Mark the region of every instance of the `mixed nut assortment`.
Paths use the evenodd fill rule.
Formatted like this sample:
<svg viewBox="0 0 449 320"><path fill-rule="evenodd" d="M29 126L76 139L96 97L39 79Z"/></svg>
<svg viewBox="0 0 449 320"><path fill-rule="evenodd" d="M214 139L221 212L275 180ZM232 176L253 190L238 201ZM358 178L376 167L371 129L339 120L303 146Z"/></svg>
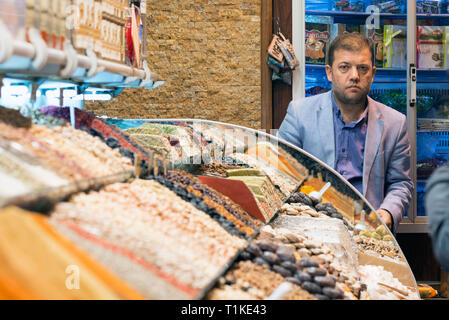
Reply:
<svg viewBox="0 0 449 320"><path fill-rule="evenodd" d="M195 177L185 172L178 170L171 170L164 177L160 176L152 177L157 181L174 192L183 199L189 202L197 208L205 212L232 234L244 238L250 238L262 224L261 222L250 215L242 208L227 197L219 193L203 184Z"/></svg>
<svg viewBox="0 0 449 320"><path fill-rule="evenodd" d="M219 278L216 287L207 294L206 299L211 300L248 300L255 299L259 300L269 298L278 287L285 282L285 278L278 273L271 270L265 265L260 265L247 260L236 262L224 276ZM291 290L281 299L290 300L318 300L315 296L291 281Z"/></svg>
<svg viewBox="0 0 449 320"><path fill-rule="evenodd" d="M118 247L129 252L158 273L169 276L190 289L201 290L214 278L245 244L244 240L228 233L220 225L204 212L197 209L154 180L136 180L130 183L122 183L112 184L99 191L93 191L87 194L82 193L76 195L68 202L58 203L50 214L51 220L64 221L83 230L83 234L88 238L95 236L110 247Z"/></svg>
<svg viewBox="0 0 449 320"><path fill-rule="evenodd" d="M391 241L380 240L375 238L372 238L360 235L355 235L354 239L360 248L364 251L370 251L375 252L381 256L386 256L390 258L395 259L399 258L399 250L397 246Z"/></svg>
<svg viewBox="0 0 449 320"><path fill-rule="evenodd" d="M284 277L285 280L295 284L312 294L319 299L354 299L360 296L360 292L363 287L359 281L352 275L350 270L336 261L331 250L320 242L282 228L274 229L268 225L261 229L258 238L250 243L246 249L240 254L240 259L246 261L250 261L261 266L265 266L272 271L277 273Z"/></svg>
<svg viewBox="0 0 449 320"><path fill-rule="evenodd" d="M311 198L306 194L302 192L296 192L291 195L287 201L287 203L282 206L279 212L280 214L295 215L305 215L313 217L329 217L339 219L341 219L345 225L349 230L353 230L351 223L347 221L344 217L334 206L334 205L328 202L320 202L313 198Z"/></svg>

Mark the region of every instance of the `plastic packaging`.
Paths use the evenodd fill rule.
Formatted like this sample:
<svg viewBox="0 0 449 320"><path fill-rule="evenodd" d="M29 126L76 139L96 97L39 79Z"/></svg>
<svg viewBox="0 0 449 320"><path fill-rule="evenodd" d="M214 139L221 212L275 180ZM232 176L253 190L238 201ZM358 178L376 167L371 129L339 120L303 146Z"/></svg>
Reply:
<svg viewBox="0 0 449 320"><path fill-rule="evenodd" d="M446 27L440 26L419 26L418 29L417 45L418 49L417 56L418 68L425 69L438 69L444 67L445 58L444 49L445 31Z"/></svg>
<svg viewBox="0 0 449 320"><path fill-rule="evenodd" d="M386 68L405 68L407 61L407 51L406 38L407 28L406 26L390 25L384 25L383 48L383 59L384 57L383 66Z"/></svg>
<svg viewBox="0 0 449 320"><path fill-rule="evenodd" d="M0 0L0 18L8 28L11 33L13 37L17 37L20 33L24 34L25 23L26 1L24 0Z"/></svg>

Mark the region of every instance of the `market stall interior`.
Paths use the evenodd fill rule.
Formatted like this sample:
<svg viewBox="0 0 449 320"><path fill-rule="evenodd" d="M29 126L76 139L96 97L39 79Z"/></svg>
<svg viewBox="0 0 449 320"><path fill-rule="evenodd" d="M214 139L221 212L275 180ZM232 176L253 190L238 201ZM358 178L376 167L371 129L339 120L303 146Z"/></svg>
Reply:
<svg viewBox="0 0 449 320"><path fill-rule="evenodd" d="M111 294L124 298L128 297L110 284L128 286L133 295L154 299L232 299L236 298L265 299L283 282L288 281L292 287L285 298L298 299L419 299L414 277L398 244L363 197L333 170L298 148L258 131L216 122L188 120L135 120L101 119L77 108L75 129L69 125L70 108L41 108L32 119L24 117L14 110L1 109L2 177L9 180L7 185L2 184L2 210L5 259L2 272L29 293L42 298L56 298L61 292L34 292L33 288L46 279L30 280L17 264L35 258L30 252L39 252L40 268L45 269L45 262L66 254L89 254L95 261L88 266L101 264L118 278L111 282L101 279ZM54 237L43 245L61 245L53 257L44 250L35 250L43 238ZM321 190L326 182L330 183L321 200L308 196L311 192ZM23 247L6 240L19 236L23 241ZM20 292L10 292L20 298ZM28 227L18 228L22 223Z"/></svg>
<svg viewBox="0 0 449 320"><path fill-rule="evenodd" d="M49 27L56 37L45 37L47 30L31 26L25 35L1 23L0 64L2 103L0 109L0 299L240 299L355 300L378 299L412 300L421 298L415 278L397 241L364 197L337 172L307 152L262 131L221 122L192 119L125 119L100 117L65 102L63 91L72 90L74 95L107 95L114 98L125 87L154 88L161 84L145 62L145 44L139 42L138 29L145 16L144 1L130 3L131 16L125 19L120 9L126 1L91 1L111 5L112 9L93 19L126 35L128 49L106 44L107 60L98 58L81 30L66 36ZM58 1L48 1L49 6L41 9L39 21L58 21ZM25 1L17 1L13 7L24 12L37 12ZM14 100L19 89L30 93L26 100ZM55 87L60 93L58 103L49 102ZM63 37L72 37L62 51ZM94 35L95 24L89 23L84 28L91 28ZM277 289L281 287L286 290L280 296ZM2 6L12 2L0 1Z"/></svg>

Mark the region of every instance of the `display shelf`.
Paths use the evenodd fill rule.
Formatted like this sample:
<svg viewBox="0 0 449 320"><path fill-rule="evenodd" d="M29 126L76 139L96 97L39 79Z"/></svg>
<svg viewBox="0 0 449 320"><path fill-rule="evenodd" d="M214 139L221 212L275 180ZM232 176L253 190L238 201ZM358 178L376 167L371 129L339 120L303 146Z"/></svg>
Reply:
<svg viewBox="0 0 449 320"><path fill-rule="evenodd" d="M90 52L86 55L77 54L71 46L67 44L64 51L47 47L43 40L39 39L32 43L19 40L13 40L10 35L6 36L8 32L6 28L2 28L0 22L0 31L5 34L1 39L0 48L0 76L4 78L17 79L30 82L48 81L69 83L86 88L94 86L108 87L114 89L128 87L139 87L152 90L165 82L158 80L158 75L149 69L145 60L142 70L123 64L100 59Z"/></svg>
<svg viewBox="0 0 449 320"><path fill-rule="evenodd" d="M328 16L345 18L352 17L356 17L365 18L372 14L368 12L343 11L323 10L306 10L306 14L309 15ZM380 12L378 15L383 18L388 18L393 19L391 18L402 19L406 19L407 15L406 13L384 13Z"/></svg>
<svg viewBox="0 0 449 320"><path fill-rule="evenodd" d="M329 16L333 17L335 23L344 23L360 21L365 21L373 13L367 12L353 12L335 11L306 10L306 15L317 16ZM417 13L415 17L419 20L432 19L435 23L435 25L445 25L449 23L449 14L439 14ZM383 13L381 12L377 14L382 22L384 20L407 20L407 13Z"/></svg>
<svg viewBox="0 0 449 320"><path fill-rule="evenodd" d="M442 132L448 132L449 130L449 120L447 119L442 119L422 118L418 118L417 133L421 133Z"/></svg>
<svg viewBox="0 0 449 320"><path fill-rule="evenodd" d="M406 83L407 77L406 69L396 68L377 68L376 73L373 84L378 83L396 83L401 82ZM417 69L418 73L417 79L421 83L427 83L431 84L436 83L445 83L449 84L449 79L447 70L441 69ZM312 81L311 79L316 79L312 82L318 82L322 81L326 79L325 65L306 64L306 76L307 82Z"/></svg>

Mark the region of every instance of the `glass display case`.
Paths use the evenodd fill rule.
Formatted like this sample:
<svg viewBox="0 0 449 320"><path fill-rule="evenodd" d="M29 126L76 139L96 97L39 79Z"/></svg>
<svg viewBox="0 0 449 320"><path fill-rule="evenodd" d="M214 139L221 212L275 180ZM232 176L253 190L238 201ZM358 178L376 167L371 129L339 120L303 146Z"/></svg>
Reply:
<svg viewBox="0 0 449 320"><path fill-rule="evenodd" d="M28 120L14 111L0 110L1 146L4 150L2 159L7 156L14 157L14 162L0 162L1 176L30 186L40 183L37 163L54 175L70 178L76 187L54 185L39 191L23 192L14 197L7 196L18 184L0 190L2 219L13 221L24 219L36 211L47 213L39 225L62 234L85 251L144 297L154 299L235 299L240 297L263 299L419 299L416 281L405 257L396 240L363 196L334 170L308 153L272 135L245 127L205 120L183 119L121 119L99 118L77 108L73 129L70 125L70 108L48 107L40 109L40 115ZM287 296L277 296L275 288L290 285ZM34 171L4 170L14 164L14 168L35 166ZM123 267L132 265L138 276L130 276ZM105 157L110 157L102 169L98 162ZM82 177L95 176L87 186ZM64 159L71 166L63 166L57 159ZM20 272L14 268L8 271L19 276ZM119 175L106 176L112 169ZM205 263L209 267L194 267ZM151 288L142 284L151 282ZM117 257L110 261L112 253Z"/></svg>
<svg viewBox="0 0 449 320"><path fill-rule="evenodd" d="M141 141L148 141L143 138L157 135L170 141L173 148L178 148L177 155L169 154L175 166L200 178L205 184L208 177L217 177L233 179L232 170L220 170L216 168L239 164L249 168L253 168L268 176L278 191L281 201L270 209L264 210L268 198L267 194L263 197L251 188L260 211L265 211L260 217L271 226L309 233L313 237L321 240L332 246L349 245L339 236L339 240L332 239L331 234L336 235L334 226L327 225L332 219L328 220L319 213L310 215L289 207L301 195L310 195L312 191L320 191L327 183L331 184L322 197L322 203L330 203L342 215L328 216L339 219L351 232L359 246L365 246L370 241L378 241L382 243L393 241L399 250L399 255L392 259L386 256L382 258L370 248L365 253L363 248L358 255L348 247L335 249L355 264L366 265L373 263L380 265L397 276L402 272L401 280L410 284L414 283L413 276L409 268L405 266L406 259L389 230L377 216L375 211L362 195L337 172L318 159L299 148L283 140L260 131L229 124L203 120L185 119L104 119L109 123L127 132L133 137ZM232 184L221 187L216 184L211 184L218 190L233 197ZM249 186L253 184L252 177L241 176L237 178ZM195 157L187 151L194 149L191 147L196 145L197 151L202 153L201 157ZM187 130L190 139L179 140ZM275 196L267 202L276 203ZM202 147L198 147L198 140L203 142Z"/></svg>
<svg viewBox="0 0 449 320"><path fill-rule="evenodd" d="M446 29L449 24L449 16L446 1L398 1L333 1L328 3L323 1L305 1L304 7L294 6L294 18L301 16L300 11L304 9L305 17L304 27L300 23L297 28L298 39L303 35L300 41L306 45L303 54L304 69L296 75L304 81L304 88L298 86L293 88L294 97L310 96L331 90L331 85L326 78L324 56L326 46L341 32L358 32L363 33L374 42L374 54L377 71L369 94L372 98L393 108L406 115L408 120L408 130L412 151L412 177L416 185L410 206L397 232L427 232L427 220L424 208L425 182L434 169L447 161L447 135L449 131L446 108L449 85L447 70L448 66ZM322 59L312 59L318 49L322 51Z"/></svg>
<svg viewBox="0 0 449 320"><path fill-rule="evenodd" d="M230 124L204 120L184 119L115 119L100 117L79 109L73 98L82 94L114 97L125 87L153 88L160 84L145 64L138 70L87 56L49 48L46 62L36 69L33 65L43 46L15 40L8 55L2 55L0 66L2 101L18 110L0 108L0 177L9 184L0 185L0 252L0 270L43 299L61 298L76 299L134 298L163 299L420 299L416 280L397 241L364 197L336 171L303 150L264 132ZM347 22L349 17L359 19L357 11L364 9L364 2L343 1L327 3L319 1L309 13L320 32L326 32L317 10L325 10L333 25L336 12ZM82 278L81 290L71 290L73 283L62 287L54 275L67 273L66 265L73 255L91 278ZM314 55L306 69L315 74L306 83L315 81L324 70L321 55ZM404 21L404 7L390 4L381 7L388 14L397 14ZM398 82L386 71L378 76L386 83ZM401 67L393 66L391 71L406 79ZM279 295L277 289L290 285L287 296ZM10 100L15 93L26 96L24 100ZM16 298L29 298L23 291L14 293ZM59 289L52 292L47 288L48 282ZM322 46L310 40L310 49ZM59 72L70 64L69 74ZM22 266L36 266L32 273ZM14 259L19 249L23 260ZM7 37L0 37L4 49ZM349 29L358 30L355 22ZM29 276L38 273L40 277Z"/></svg>

